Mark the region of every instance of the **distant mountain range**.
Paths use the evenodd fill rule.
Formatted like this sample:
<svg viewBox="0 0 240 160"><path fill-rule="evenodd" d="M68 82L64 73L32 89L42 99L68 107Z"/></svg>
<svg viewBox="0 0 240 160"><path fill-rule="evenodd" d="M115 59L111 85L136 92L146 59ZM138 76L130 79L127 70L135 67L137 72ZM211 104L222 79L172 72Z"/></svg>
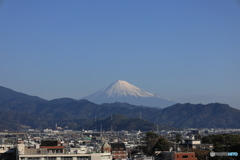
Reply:
<svg viewBox="0 0 240 160"><path fill-rule="evenodd" d="M124 102L135 105L141 105L151 107L158 107L163 108L176 104L176 102L160 96L159 95L155 95L146 91L143 90L125 81L119 80L115 82L98 91L97 92L90 95L82 98L82 99L86 99L92 102L99 104L105 103Z"/></svg>
<svg viewBox="0 0 240 160"><path fill-rule="evenodd" d="M131 104L118 102L112 103L104 103L100 105L94 103L87 100L77 100L69 98L53 99L55 100L48 101L35 96L29 96L0 86L0 130L8 129L9 130L15 130L28 127L35 128L46 128L51 127L53 128L56 123L60 126L68 126L69 129L83 129L81 128L93 129L100 124L97 123L108 124L105 129L109 129L110 123L103 120L113 115L123 115L129 118L138 118L138 120L134 119L120 118L118 123L112 124L110 125L115 125L116 129L124 129L135 130L141 129L145 130L150 129L146 126L154 126L154 124L158 124L164 126L182 128L190 127L209 128L240 128L240 110L231 107L226 104L214 103L205 105L201 104L192 104L188 103L184 104L176 104L163 109L159 109L141 106L136 106ZM142 121L149 121L140 123L139 118ZM140 126L135 122L139 121Z"/></svg>
<svg viewBox="0 0 240 160"><path fill-rule="evenodd" d="M19 92L14 91L8 88L0 86L0 105L3 101L4 102L17 98L19 98L24 99L30 101L47 101L43 99L36 96L32 96Z"/></svg>

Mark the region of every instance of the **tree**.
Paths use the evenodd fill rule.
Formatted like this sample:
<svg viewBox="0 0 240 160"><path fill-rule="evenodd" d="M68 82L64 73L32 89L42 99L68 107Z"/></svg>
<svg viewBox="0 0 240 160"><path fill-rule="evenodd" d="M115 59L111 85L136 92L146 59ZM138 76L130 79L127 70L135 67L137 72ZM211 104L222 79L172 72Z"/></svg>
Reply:
<svg viewBox="0 0 240 160"><path fill-rule="evenodd" d="M150 140L151 139L155 139L159 137L158 134L157 134L153 132L147 132L146 135L146 141Z"/></svg>
<svg viewBox="0 0 240 160"><path fill-rule="evenodd" d="M160 151L164 151L169 150L170 145L168 141L163 137L159 137L157 143L154 145L153 150L153 151L157 150Z"/></svg>
<svg viewBox="0 0 240 160"><path fill-rule="evenodd" d="M182 139L182 135L180 134L176 134L176 142L179 143Z"/></svg>
<svg viewBox="0 0 240 160"><path fill-rule="evenodd" d="M151 132L147 132L146 134L146 138L147 150L147 154L152 155L154 151L153 149L158 140L159 137L158 134Z"/></svg>

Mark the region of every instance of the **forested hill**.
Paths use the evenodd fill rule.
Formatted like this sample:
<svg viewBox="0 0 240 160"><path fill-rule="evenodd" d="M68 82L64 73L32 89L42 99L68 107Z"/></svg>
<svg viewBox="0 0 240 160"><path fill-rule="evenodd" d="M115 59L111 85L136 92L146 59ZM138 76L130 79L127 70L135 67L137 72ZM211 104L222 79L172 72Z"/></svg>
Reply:
<svg viewBox="0 0 240 160"><path fill-rule="evenodd" d="M95 118L98 120L103 119L115 114L120 114L130 118L138 117L147 120L156 124L173 127L197 127L206 128L204 127L213 128L240 128L240 110L233 108L226 104L214 103L205 105L201 104L192 104L188 103L182 104L178 104L162 109L156 109L144 106L136 106L126 103L122 103L116 102L114 103L98 105L86 100L78 100L67 98L56 99L49 101L33 96L31 96L1 87L0 88L0 111L0 117L2 121L0 129L5 129L3 128L11 129L11 126L15 126L18 124L29 126L33 128L36 127L44 128L49 127L53 127L55 123L71 126L76 122L80 123L79 120L89 120ZM3 121L8 118L8 123ZM19 128L18 126L13 129Z"/></svg>

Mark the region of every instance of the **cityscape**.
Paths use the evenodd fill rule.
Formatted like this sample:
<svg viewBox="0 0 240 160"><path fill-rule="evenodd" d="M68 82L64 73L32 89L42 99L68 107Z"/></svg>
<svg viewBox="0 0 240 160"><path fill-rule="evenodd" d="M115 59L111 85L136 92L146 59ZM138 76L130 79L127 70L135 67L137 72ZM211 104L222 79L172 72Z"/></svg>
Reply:
<svg viewBox="0 0 240 160"><path fill-rule="evenodd" d="M173 0L169 1L157 0L148 1L132 0L73 0L69 1L63 0L41 0L37 1L29 0L0 0L0 143L0 160L240 160L240 57L240 17L240 4L238 0L201 0L187 1Z"/></svg>
<svg viewBox="0 0 240 160"><path fill-rule="evenodd" d="M183 104L175 104L167 107L165 102L169 100L160 96L154 95L124 81L117 81L107 87L99 93L96 91L94 98L100 99L96 96L104 97L108 97L103 104L99 105L85 99L75 100L67 98L62 98L49 101L12 90L4 87L0 87L0 107L3 112L8 114L2 115L0 138L1 143L0 150L0 158L3 160L68 160L175 160L188 159L192 160L211 159L239 159L240 134L239 123L240 111L225 104L215 103L205 105L201 104L194 105L189 103ZM163 108L158 106L152 107L132 105L127 103L128 99L133 103L132 98L138 100L153 104L154 98L161 99L156 102ZM115 97L114 103L108 102L113 97ZM123 102L118 102L123 98ZM103 96L110 93L111 95ZM208 124L203 120L206 119Z"/></svg>
<svg viewBox="0 0 240 160"><path fill-rule="evenodd" d="M26 160L30 159L41 160L49 159L56 160L60 159L63 160L96 160L101 159L105 160L120 159L152 160L154 159L158 160L179 159L212 159L214 158L221 159L222 157L232 159L238 159L239 140L240 129L224 129L204 128L200 129L192 128L177 130L166 130L145 132L137 131L127 131L123 130L119 131L105 131L89 130L76 131L72 130L64 130L56 124L56 128L39 130L35 129L28 129L27 131L11 132L1 132L1 159L13 159ZM234 154L231 156L211 156L210 154L214 150ZM220 141L223 141L224 145L219 148L217 146ZM212 138L211 142L208 140Z"/></svg>

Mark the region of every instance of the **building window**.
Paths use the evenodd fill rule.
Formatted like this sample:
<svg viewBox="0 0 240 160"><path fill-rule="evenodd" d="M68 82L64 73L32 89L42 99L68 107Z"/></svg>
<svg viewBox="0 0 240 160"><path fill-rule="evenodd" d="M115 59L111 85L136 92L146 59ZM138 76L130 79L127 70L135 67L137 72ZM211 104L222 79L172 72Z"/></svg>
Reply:
<svg viewBox="0 0 240 160"><path fill-rule="evenodd" d="M56 157L44 157L44 160L56 160Z"/></svg>
<svg viewBox="0 0 240 160"><path fill-rule="evenodd" d="M183 155L182 158L188 158L188 155Z"/></svg>
<svg viewBox="0 0 240 160"><path fill-rule="evenodd" d="M78 159L76 160L89 160L89 157L87 156L80 156L76 158Z"/></svg>
<svg viewBox="0 0 240 160"><path fill-rule="evenodd" d="M74 158L72 157L61 157L61 160L72 160Z"/></svg>
<svg viewBox="0 0 240 160"><path fill-rule="evenodd" d="M110 156L104 155L103 156L102 154L101 159L110 159Z"/></svg>
<svg viewBox="0 0 240 160"><path fill-rule="evenodd" d="M28 157L27 160L40 160L40 157Z"/></svg>

